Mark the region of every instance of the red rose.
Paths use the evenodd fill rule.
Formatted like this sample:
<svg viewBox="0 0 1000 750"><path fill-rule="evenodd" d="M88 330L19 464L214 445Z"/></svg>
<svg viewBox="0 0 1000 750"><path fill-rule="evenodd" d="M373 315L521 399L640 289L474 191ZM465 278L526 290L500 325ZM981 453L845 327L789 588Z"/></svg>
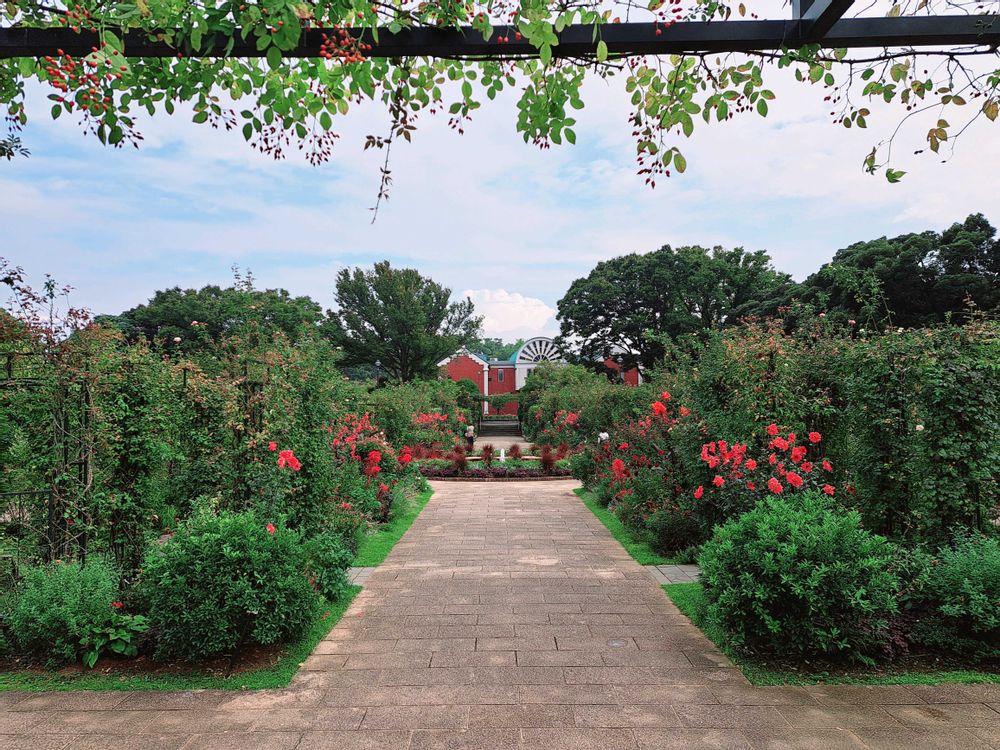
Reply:
<svg viewBox="0 0 1000 750"><path fill-rule="evenodd" d="M828 495L833 496L835 492L835 487L829 484L825 484L822 491Z"/></svg>
<svg viewBox="0 0 1000 750"><path fill-rule="evenodd" d="M703 486L699 485L694 492L694 499L701 499L704 493L704 489Z"/></svg>
<svg viewBox="0 0 1000 750"><path fill-rule="evenodd" d="M747 470L754 471L757 467L757 462L753 459L748 459L744 464Z"/></svg>
<svg viewBox="0 0 1000 750"><path fill-rule="evenodd" d="M124 608L124 606L123 602L119 601L114 601L111 603L111 607L116 608L114 609L120 610Z"/></svg>
<svg viewBox="0 0 1000 750"><path fill-rule="evenodd" d="M801 476L794 472L787 472L785 476L786 479L791 486L798 488L803 485L803 480Z"/></svg>
<svg viewBox="0 0 1000 750"><path fill-rule="evenodd" d="M724 485L725 481L722 476L716 475L713 479L713 485L716 487L721 487Z"/></svg>
<svg viewBox="0 0 1000 750"><path fill-rule="evenodd" d="M657 416L662 416L666 413L667 409L665 405L662 402L658 401L651 404L652 412Z"/></svg>
<svg viewBox="0 0 1000 750"><path fill-rule="evenodd" d="M268 450L272 452L276 451L277 449L277 443L271 440L268 444Z"/></svg>
<svg viewBox="0 0 1000 750"><path fill-rule="evenodd" d="M822 462L822 467L825 471L830 472L834 471L833 470L832 464L827 460L825 458Z"/></svg>
<svg viewBox="0 0 1000 750"><path fill-rule="evenodd" d="M781 484L777 479L772 477L767 484L768 488L772 493L777 494L781 494L783 490L783 486Z"/></svg>
<svg viewBox="0 0 1000 750"><path fill-rule="evenodd" d="M808 438L810 442L814 444L820 442L822 438L821 434L817 432L813 431L808 434Z"/></svg>
<svg viewBox="0 0 1000 750"><path fill-rule="evenodd" d="M778 435L778 427L775 423L771 423L766 429L768 435L773 437Z"/></svg>
<svg viewBox="0 0 1000 750"><path fill-rule="evenodd" d="M276 532L276 528L273 523L268 523L266 527L267 532L271 535L272 535Z"/></svg>

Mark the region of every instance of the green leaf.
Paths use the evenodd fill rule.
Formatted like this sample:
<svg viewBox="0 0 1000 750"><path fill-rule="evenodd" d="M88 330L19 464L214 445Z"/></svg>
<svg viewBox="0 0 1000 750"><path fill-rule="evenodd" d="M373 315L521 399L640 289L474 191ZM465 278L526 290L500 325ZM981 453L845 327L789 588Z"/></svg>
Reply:
<svg viewBox="0 0 1000 750"><path fill-rule="evenodd" d="M575 132L571 129L567 128L564 132L565 137L567 141L571 144L576 144L576 136Z"/></svg>
<svg viewBox="0 0 1000 750"><path fill-rule="evenodd" d="M889 183L893 184L898 183L901 179L906 173L905 171L895 170L888 168L886 172L886 177Z"/></svg>
<svg viewBox="0 0 1000 750"><path fill-rule="evenodd" d="M603 62L607 60L608 54L608 47L606 42L602 38L602 40L598 42L596 51L597 61Z"/></svg>
<svg viewBox="0 0 1000 750"><path fill-rule="evenodd" d="M53 120L58 119L62 112L62 105L56 104L52 106L51 115Z"/></svg>
<svg viewBox="0 0 1000 750"><path fill-rule="evenodd" d="M269 66L272 70L277 69L281 64L282 57L281 54L281 50L274 46L268 48L266 56L267 62Z"/></svg>
<svg viewBox="0 0 1000 750"><path fill-rule="evenodd" d="M768 107L767 102L764 98L760 98L757 102L756 108L759 115L763 117L766 117L768 113Z"/></svg>
<svg viewBox="0 0 1000 750"><path fill-rule="evenodd" d="M680 152L676 152L673 158L674 165L678 173L684 173L686 170L686 159Z"/></svg>
<svg viewBox="0 0 1000 750"><path fill-rule="evenodd" d="M208 118L208 114L206 111L202 111L196 113L193 118L193 122L198 124L205 123Z"/></svg>

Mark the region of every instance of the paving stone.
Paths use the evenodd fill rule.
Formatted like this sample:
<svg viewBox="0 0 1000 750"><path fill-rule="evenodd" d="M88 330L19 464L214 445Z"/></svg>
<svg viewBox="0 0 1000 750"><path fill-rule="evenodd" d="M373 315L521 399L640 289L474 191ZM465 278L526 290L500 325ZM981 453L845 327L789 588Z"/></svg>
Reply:
<svg viewBox="0 0 1000 750"><path fill-rule="evenodd" d="M631 750L638 747L635 737L629 729L582 729L558 728L556 729L521 729L521 735L525 748L543 748L547 750Z"/></svg>
<svg viewBox="0 0 1000 750"><path fill-rule="evenodd" d="M111 734L96 734L83 736L72 740L68 746L68 750L179 750L189 742L189 736L181 734L165 735L151 735L147 734L126 736Z"/></svg>
<svg viewBox="0 0 1000 750"><path fill-rule="evenodd" d="M851 730L872 750L991 750L992 746L977 737L970 731L959 729L921 728L899 728L865 728Z"/></svg>
<svg viewBox="0 0 1000 750"><path fill-rule="evenodd" d="M806 728L838 728L843 729L893 727L902 726L901 722L888 713L885 708L878 706L779 706L778 709L793 727Z"/></svg>
<svg viewBox="0 0 1000 750"><path fill-rule="evenodd" d="M305 732L301 735L301 739L298 750L393 750L407 748L411 736L411 731L358 730L360 731Z"/></svg>
<svg viewBox="0 0 1000 750"><path fill-rule="evenodd" d="M700 705L694 704L682 704L675 706L675 710L683 725L695 728L732 728L744 730L767 728L789 728L789 723L777 708L769 706Z"/></svg>
<svg viewBox="0 0 1000 750"><path fill-rule="evenodd" d="M194 735L184 747L184 750L293 750L301 745L302 737L299 733L285 732L266 732L262 731L246 734L208 734Z"/></svg>
<svg viewBox="0 0 1000 750"><path fill-rule="evenodd" d="M929 725L967 727L1000 727L1000 713L983 704L938 704L891 706L886 706L885 710L902 723L908 725Z"/></svg>
<svg viewBox="0 0 1000 750"><path fill-rule="evenodd" d="M500 727L539 728L574 727L575 723L573 706L539 704L519 705L483 705L470 707L469 726L473 728L496 728Z"/></svg>
<svg viewBox="0 0 1000 750"><path fill-rule="evenodd" d="M577 727L618 728L647 727L678 727L683 726L672 705L659 704L634 704L632 705L586 705L574 707L574 717Z"/></svg>
<svg viewBox="0 0 1000 750"><path fill-rule="evenodd" d="M284 732L314 730L326 731L359 728L366 712L366 708L339 706L335 709L324 707L273 709L264 710L258 713L252 727L253 732L263 731Z"/></svg>
<svg viewBox="0 0 1000 750"><path fill-rule="evenodd" d="M742 732L732 730L676 729L663 729L659 730L637 729L634 734L641 750L722 750L750 750L749 740Z"/></svg>
<svg viewBox="0 0 1000 750"><path fill-rule="evenodd" d="M846 730L828 729L780 729L776 730L748 730L744 732L754 750L864 750L867 746L854 734Z"/></svg>
<svg viewBox="0 0 1000 750"><path fill-rule="evenodd" d="M469 729L456 731L448 730L418 730L413 732L408 750L501 750L521 748L520 731L509 729Z"/></svg>
<svg viewBox="0 0 1000 750"><path fill-rule="evenodd" d="M373 707L368 710L362 723L362 729L397 729L444 728L459 729L468 727L469 715L469 707L450 705L404 706Z"/></svg>

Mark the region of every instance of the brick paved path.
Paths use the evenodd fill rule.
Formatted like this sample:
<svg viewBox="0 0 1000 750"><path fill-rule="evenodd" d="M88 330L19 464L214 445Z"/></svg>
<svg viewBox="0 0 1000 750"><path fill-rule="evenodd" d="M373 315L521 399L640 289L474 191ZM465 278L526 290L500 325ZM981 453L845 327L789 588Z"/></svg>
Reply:
<svg viewBox="0 0 1000 750"><path fill-rule="evenodd" d="M258 749L450 748L571 750L635 748L904 748L911 750L1000 748L1000 686L753 688L669 602L649 575L633 562L573 494L570 483L444 483L388 560L370 575L361 594L288 690L263 692L0 694L0 748L154 750L219 748Z"/></svg>

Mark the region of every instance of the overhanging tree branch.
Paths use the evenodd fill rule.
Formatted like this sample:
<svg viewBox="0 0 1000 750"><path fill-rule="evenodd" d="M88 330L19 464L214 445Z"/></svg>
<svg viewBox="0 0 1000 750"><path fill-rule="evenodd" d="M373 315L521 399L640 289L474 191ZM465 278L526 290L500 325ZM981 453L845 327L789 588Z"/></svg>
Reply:
<svg viewBox="0 0 1000 750"><path fill-rule="evenodd" d="M829 15L821 15L814 19L788 20L681 22L665 28L652 23L602 24L600 38L606 44L609 54L624 56L694 53L748 52L800 47L814 42L825 48L942 47L974 45L994 50L1000 45L1000 15L979 15L840 19L832 23L824 35L816 37L816 24L829 22ZM495 35L487 41L480 32L469 27L455 29L418 27L392 32L380 28L377 41L369 28L347 30L361 43L372 45L364 56L372 58L419 57L464 57L513 58L537 57L540 51L526 40L503 42ZM57 28L15 28L0 29L0 58L52 56L60 49L71 55L87 55L99 41L98 33ZM240 29L234 32L231 52L224 54L229 38L222 35L206 36L198 50L172 45L138 29L124 33L124 55L129 58L174 58L180 50L186 57L264 57L267 50L260 50L252 33L245 40ZM563 57L592 56L597 50L593 25L570 25L558 34L559 44L553 47L553 55ZM290 58L319 57L325 36L335 32L331 29L304 29L298 47L283 54ZM818 0L812 7L823 4L837 8L837 0Z"/></svg>

